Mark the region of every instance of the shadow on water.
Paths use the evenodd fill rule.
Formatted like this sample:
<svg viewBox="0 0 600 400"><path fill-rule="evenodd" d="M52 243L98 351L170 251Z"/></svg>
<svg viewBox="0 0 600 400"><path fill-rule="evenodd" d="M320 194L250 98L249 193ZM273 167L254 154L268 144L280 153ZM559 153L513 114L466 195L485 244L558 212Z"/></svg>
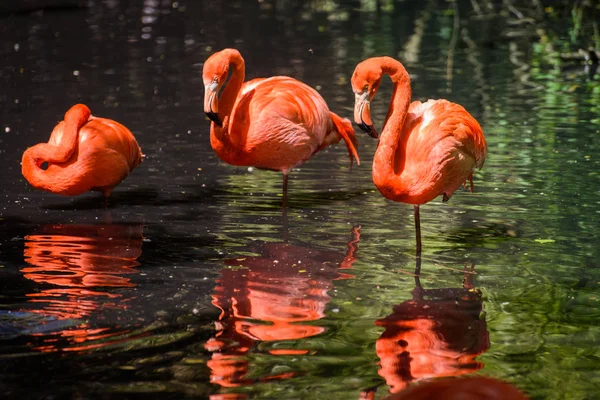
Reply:
<svg viewBox="0 0 600 400"><path fill-rule="evenodd" d="M47 210L77 210L86 211L105 208L109 210L135 206L154 207L164 206L185 208L186 206L201 205L209 205L214 203L216 198L227 198L233 195L240 196L249 200L245 202L245 211L251 211L252 198L258 199L258 194L246 194L238 187L232 187L232 183L218 184L208 187L202 187L198 185L180 185L180 194L176 195L170 194L164 195L161 190L153 187L143 188L135 188L124 191L114 191L106 201L103 195L99 193L77 197L73 199L64 198L61 202L43 204L40 208ZM321 190L314 188L309 192L300 189L292 190L288 195L287 207L300 209L316 205L325 206L362 197L365 192L372 190L372 186L353 190ZM260 194L260 209L264 210L267 206L276 210L281 207L281 194L274 191L277 187L266 195Z"/></svg>

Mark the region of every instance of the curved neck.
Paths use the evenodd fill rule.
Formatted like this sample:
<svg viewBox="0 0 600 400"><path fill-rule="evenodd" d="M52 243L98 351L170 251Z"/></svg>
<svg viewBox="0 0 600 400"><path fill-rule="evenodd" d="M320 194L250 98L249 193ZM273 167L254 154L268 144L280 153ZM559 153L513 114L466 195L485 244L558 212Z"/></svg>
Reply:
<svg viewBox="0 0 600 400"><path fill-rule="evenodd" d="M44 147L45 153L41 154L42 160L47 162L60 163L68 161L71 157L78 143L79 137L79 132L82 126L89 120L91 113L88 107L82 104L76 104L65 113L64 120L62 124L62 132L57 131L58 127L53 131L48 145Z"/></svg>
<svg viewBox="0 0 600 400"><path fill-rule="evenodd" d="M393 93L384 125L381 132L380 139L374 160L374 165L373 174L375 179L379 178L387 180L391 177L398 178L404 168L405 148L407 137L402 137L404 124L407 116L412 94L410 83L410 78L407 72L400 62L388 57L381 57L380 65L383 74L389 75L393 83ZM401 190L402 182L395 182L396 189Z"/></svg>
<svg viewBox="0 0 600 400"><path fill-rule="evenodd" d="M22 162L22 173L27 180L35 187L45 190L60 192L60 189L67 186L69 182L75 178L69 170L61 168L50 173L40 167L45 162L52 164L59 164L67 162L72 157L78 146L80 129L86 124L90 117L91 113L88 107L82 104L76 104L65 113L64 120L56 126L52 133L48 143L41 143L29 148L23 153Z"/></svg>
<svg viewBox="0 0 600 400"><path fill-rule="evenodd" d="M211 130L221 142L228 139L223 136L228 130L228 124L224 121L229 120L232 110L245 78L245 62L239 52L235 51L223 50L228 52L227 56L229 60L231 72L229 80L222 92L219 98L219 119L225 123L222 128L211 122Z"/></svg>
<svg viewBox="0 0 600 400"><path fill-rule="evenodd" d="M23 155L22 160L22 174L33 187L40 189L60 193L60 188L64 187L75 178L70 170L61 168L50 172L41 168L42 164L45 162L51 163L46 155L48 151L52 151L57 148L47 143L41 143L26 150Z"/></svg>

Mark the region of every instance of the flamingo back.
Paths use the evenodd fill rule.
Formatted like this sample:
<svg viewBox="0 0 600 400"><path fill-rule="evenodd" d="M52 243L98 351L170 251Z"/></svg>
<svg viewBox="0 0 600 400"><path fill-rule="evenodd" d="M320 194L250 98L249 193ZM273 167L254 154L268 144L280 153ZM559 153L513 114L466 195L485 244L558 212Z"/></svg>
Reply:
<svg viewBox="0 0 600 400"><path fill-rule="evenodd" d="M240 165L250 165L277 170L287 171L309 159L324 142L328 133L332 131L333 126L327 105L318 93L307 85L292 78L279 76L263 79L255 79L244 84L234 106L229 123L230 136L241 138L239 145L242 150L235 164Z"/></svg>
<svg viewBox="0 0 600 400"><path fill-rule="evenodd" d="M401 137L406 147L405 157L396 168L402 171L402 175L411 183L412 204L423 204L444 193L449 198L469 177L475 168L482 168L487 152L487 145L480 125L462 106L445 100L430 100L424 103L416 101L410 105Z"/></svg>
<svg viewBox="0 0 600 400"><path fill-rule="evenodd" d="M126 162L129 168L129 172L139 165L142 159L142 155L141 150L135 138L129 129L114 120L96 117L91 117L89 121L81 128L79 139L79 146L83 148L111 149L122 156Z"/></svg>

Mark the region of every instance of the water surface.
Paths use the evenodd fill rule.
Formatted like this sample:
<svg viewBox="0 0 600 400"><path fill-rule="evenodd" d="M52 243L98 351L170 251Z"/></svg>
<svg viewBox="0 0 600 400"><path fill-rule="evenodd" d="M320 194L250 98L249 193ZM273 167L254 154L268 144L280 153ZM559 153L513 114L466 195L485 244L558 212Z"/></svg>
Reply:
<svg viewBox="0 0 600 400"><path fill-rule="evenodd" d="M0 11L0 167L3 183L0 195L0 388L7 398L130 398L293 399L383 397L406 387L443 377L488 376L510 383L534 399L593 399L600 389L598 352L600 305L599 239L600 88L598 75L578 63L561 60L560 53L591 45L595 8L570 10L553 1L537 9L520 3L486 6L487 2L379 2L315 2L88 1L84 4L57 1L9 2ZM213 51L236 46L246 58L247 78L283 74L298 78L320 91L335 113L351 118L354 98L348 81L356 64L367 57L386 54L401 59L411 75L415 100L444 97L463 105L482 123L490 151L483 170L475 175L476 193L459 190L447 204L438 199L421 208L424 251L421 261L415 257L412 206L386 201L373 186L369 170L377 142L357 130L362 165L350 169L344 145L326 149L291 174L287 215L281 211L281 174L230 166L219 161L209 145L209 124L203 113L202 63ZM133 130L147 158L113 193L107 207L98 192L68 199L32 189L20 174L20 157L27 147L45 140L69 107L79 101L87 104L95 115L116 119ZM385 117L392 84L385 80L374 103L372 116L379 129Z"/></svg>

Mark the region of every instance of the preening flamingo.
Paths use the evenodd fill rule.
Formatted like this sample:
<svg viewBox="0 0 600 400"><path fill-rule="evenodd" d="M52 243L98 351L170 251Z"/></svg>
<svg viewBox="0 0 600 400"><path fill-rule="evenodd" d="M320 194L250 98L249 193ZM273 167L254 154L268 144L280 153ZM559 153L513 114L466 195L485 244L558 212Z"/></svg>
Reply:
<svg viewBox="0 0 600 400"><path fill-rule="evenodd" d="M91 116L89 108L82 104L76 104L67 111L63 120L56 125L47 143L41 143L27 149L22 156L22 173L29 183L36 188L61 195L78 195L91 190L100 190L107 199L113 188L119 184L141 161L143 157L141 150L133 134L124 126L113 120ZM47 163L47 169L43 168L43 163Z"/></svg>
<svg viewBox="0 0 600 400"><path fill-rule="evenodd" d="M302 164L320 150L343 139L349 151L351 164L353 156L359 165L356 137L350 121L330 112L324 99L313 89L300 81L284 76L276 76L268 78L260 78L245 82L245 61L236 49L225 49L211 55L203 66L203 79L205 87L204 110L212 122L210 132L211 146L222 161L237 166L251 166L283 172L283 207L286 203L288 175L291 169ZM231 69L231 75L228 83L225 82Z"/></svg>
<svg viewBox="0 0 600 400"><path fill-rule="evenodd" d="M372 123L370 112L370 104L377 91L384 74L390 75L393 85L393 95L374 158L372 171L373 181L381 193L388 199L414 205L417 253L421 252L421 242L419 206L432 200L439 195L443 195L443 201L447 201L458 188L469 180L471 192L473 188L472 176L474 169L483 167L487 151L486 143L483 132L478 122L461 106L444 99L411 102L411 88L409 76L401 62L389 57L374 57L361 62L356 66L351 82L355 97L354 120L361 128L375 138L379 137Z"/></svg>

